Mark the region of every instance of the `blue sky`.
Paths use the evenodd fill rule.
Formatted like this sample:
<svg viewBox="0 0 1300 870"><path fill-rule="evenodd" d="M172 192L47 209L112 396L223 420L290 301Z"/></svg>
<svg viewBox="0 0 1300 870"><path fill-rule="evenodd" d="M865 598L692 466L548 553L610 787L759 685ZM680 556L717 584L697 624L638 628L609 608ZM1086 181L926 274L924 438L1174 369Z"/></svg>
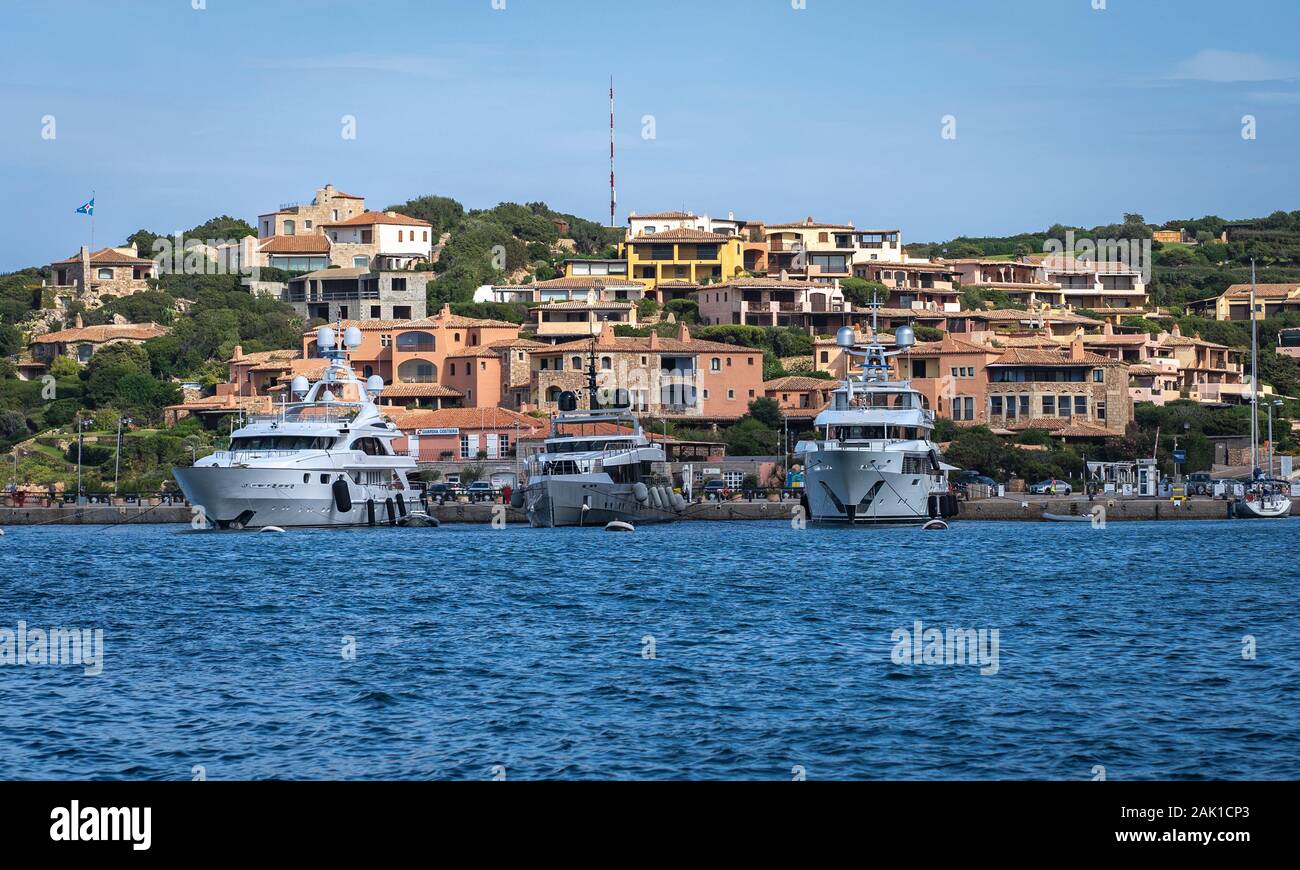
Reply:
<svg viewBox="0 0 1300 870"><path fill-rule="evenodd" d="M1106 0L1104 11L1085 0L809 0L799 11L787 0L506 0L502 11L489 0L263 2L212 0L196 11L189 0L6 0L5 52L0 60L0 239L0 270L47 263L88 242L88 221L73 210L96 191L96 245L118 243L138 227L175 232L225 212L250 220L284 202L306 200L327 180L378 208L429 192L452 196L471 207L536 200L596 220L608 219L607 80L613 73L619 97L619 215L671 208L779 222L805 217L902 228L905 242L1031 230L1062 222L1094 226L1138 210L1151 221L1214 214L1242 217L1300 208L1300 54L1295 45L1300 6L1293 0ZM1240 136L1246 113L1257 117L1257 139ZM342 116L356 117L356 139L340 136ZM956 139L940 136L945 114L956 117ZM56 139L41 138L46 115L54 116ZM646 115L654 116L655 139L641 137Z"/></svg>

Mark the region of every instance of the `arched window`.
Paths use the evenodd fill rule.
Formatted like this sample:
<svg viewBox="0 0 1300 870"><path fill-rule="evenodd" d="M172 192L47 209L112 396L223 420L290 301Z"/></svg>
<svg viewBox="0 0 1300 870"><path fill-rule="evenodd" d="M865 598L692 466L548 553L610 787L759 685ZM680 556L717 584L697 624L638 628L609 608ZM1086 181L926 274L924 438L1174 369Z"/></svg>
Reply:
<svg viewBox="0 0 1300 870"><path fill-rule="evenodd" d="M601 357L601 368L604 370L612 370L612 358L608 356Z"/></svg>
<svg viewBox="0 0 1300 870"><path fill-rule="evenodd" d="M720 358L715 357L710 360L710 370L714 372L720 371L721 367L721 362Z"/></svg>
<svg viewBox="0 0 1300 870"><path fill-rule="evenodd" d="M398 334L396 340L397 351L406 352L432 352L436 350L436 340L434 335L426 332L416 331L406 331Z"/></svg>
<svg viewBox="0 0 1300 870"><path fill-rule="evenodd" d="M374 374L373 367L367 364L364 368L364 377L368 379Z"/></svg>
<svg viewBox="0 0 1300 870"><path fill-rule="evenodd" d="M433 363L423 360L414 359L405 361L399 366L397 374L399 382L410 383L431 383L437 381L437 369Z"/></svg>
<svg viewBox="0 0 1300 870"><path fill-rule="evenodd" d="M546 399L547 403L552 404L557 403L561 392L559 386L551 386L546 393Z"/></svg>
<svg viewBox="0 0 1300 870"><path fill-rule="evenodd" d="M285 220L283 226L283 234L287 236L291 236L295 235L295 222L292 220Z"/></svg>
<svg viewBox="0 0 1300 870"><path fill-rule="evenodd" d="M582 367L582 361L580 356L573 356L571 361L572 363L572 369L581 371Z"/></svg>

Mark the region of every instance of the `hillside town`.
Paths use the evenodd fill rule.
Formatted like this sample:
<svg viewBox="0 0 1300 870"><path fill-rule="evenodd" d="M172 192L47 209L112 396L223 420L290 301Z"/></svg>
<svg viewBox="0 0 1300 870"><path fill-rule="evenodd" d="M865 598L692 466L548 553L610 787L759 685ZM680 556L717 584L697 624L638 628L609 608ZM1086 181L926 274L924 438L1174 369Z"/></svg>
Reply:
<svg viewBox="0 0 1300 870"><path fill-rule="evenodd" d="M40 382L68 361L84 367L107 348L140 345L169 334L169 325L114 316L107 322L83 322L105 305L150 292L175 267L234 273L250 297L287 305L301 325L298 346L256 351L235 343L210 382L175 379L180 398L163 407L163 427L190 421L217 435L284 402L294 377L318 378L326 363L315 344L316 325L357 326L364 339L349 358L358 378L382 378L384 410L405 436L399 445L434 478L454 484L471 477L517 485L525 451L541 441L564 391L581 391L593 365L600 385L627 390L632 410L668 449L673 462L695 461L697 483L720 477L733 487L784 473L791 439L808 430L848 371L848 357L834 336L849 326L860 343L891 343L894 330L907 324L920 340L894 359L895 375L922 393L926 409L958 430L982 427L1011 444L1033 431L1039 440L1096 455L1131 432L1138 403L1159 407L1182 401L1214 409L1250 403L1250 353L1183 330L1172 313L1150 301L1148 264L1067 251L979 257L913 256L900 229L815 219L775 222L681 211L631 212L608 250L586 255L562 234L548 251L557 258L554 278L517 270L508 282L478 285L470 309L523 313L512 319L463 313L467 305L430 302L438 263L452 234L398 210L371 210L365 198L324 184L308 202L279 206L256 216L256 235L210 243L177 239L180 255L138 250L133 244L81 250L48 266L39 288L41 306L13 363L17 379ZM759 458L727 456L727 430L752 416L764 399L776 410L781 431ZM1250 286L1235 284L1197 306L1198 314L1221 321L1248 321ZM1257 320L1300 311L1300 284L1262 284ZM798 337L798 353L781 355L746 336L767 331ZM1154 232L1156 243L1195 246L1187 231ZM1215 462L1240 465L1241 445L1224 440ZM1280 336L1276 353L1297 356L1300 342ZM1266 401L1280 399L1270 384L1261 385ZM556 233L568 232L567 220L552 218ZM174 313L183 316L190 301L179 298Z"/></svg>

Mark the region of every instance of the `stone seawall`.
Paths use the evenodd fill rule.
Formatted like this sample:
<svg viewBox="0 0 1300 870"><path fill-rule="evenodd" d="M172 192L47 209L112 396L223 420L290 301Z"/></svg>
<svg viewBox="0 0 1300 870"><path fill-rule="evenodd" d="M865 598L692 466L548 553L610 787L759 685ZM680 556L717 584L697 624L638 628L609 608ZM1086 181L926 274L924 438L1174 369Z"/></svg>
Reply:
<svg viewBox="0 0 1300 870"><path fill-rule="evenodd" d="M1104 507L1106 520L1229 519L1227 502L1211 499L1189 499L1181 505L1162 499L1116 499L1075 497L1023 500L1012 498L998 498L960 503L959 520L1016 521L1044 521L1043 513L1086 518L1096 506ZM191 509L183 505L155 506L65 506L50 507L0 507L0 526L47 525L86 525L190 523ZM706 502L689 505L685 518L689 520L791 520L799 502L787 501L778 503L759 501ZM433 507L433 513L441 523L485 524L492 521L496 505L485 503L450 503ZM506 522L512 524L527 523L525 511L506 507ZM1293 505L1292 516L1300 516L1299 498Z"/></svg>

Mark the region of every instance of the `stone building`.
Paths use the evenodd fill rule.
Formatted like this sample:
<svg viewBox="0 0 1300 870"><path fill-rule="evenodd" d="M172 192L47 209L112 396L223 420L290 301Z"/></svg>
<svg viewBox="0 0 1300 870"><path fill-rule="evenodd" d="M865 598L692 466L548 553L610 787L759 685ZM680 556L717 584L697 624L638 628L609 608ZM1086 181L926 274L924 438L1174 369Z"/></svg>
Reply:
<svg viewBox="0 0 1300 870"><path fill-rule="evenodd" d="M988 365L987 418L996 433L1012 434L1031 428L1048 430L1053 436L1071 440L1089 440L1123 435L1133 418L1133 401L1130 395L1127 364L1085 350L1082 339L1078 337L1062 351L1012 347Z"/></svg>
<svg viewBox="0 0 1300 870"><path fill-rule="evenodd" d="M93 355L105 346L117 343L139 345L150 339L168 333L168 328L155 323L134 324L130 323L83 326L81 315L77 314L73 328L43 334L32 339L31 347L34 360L47 365L60 355L65 355L83 364L89 362Z"/></svg>
<svg viewBox="0 0 1300 870"><path fill-rule="evenodd" d="M78 254L50 265L54 283L43 288L46 293L52 294L52 299L43 300L43 306L66 308L68 303L75 301L83 303L87 309L97 308L110 298L128 296L149 289L148 279L157 277L156 265L152 260L140 257L134 245L119 247L109 247L93 252L83 245Z"/></svg>

